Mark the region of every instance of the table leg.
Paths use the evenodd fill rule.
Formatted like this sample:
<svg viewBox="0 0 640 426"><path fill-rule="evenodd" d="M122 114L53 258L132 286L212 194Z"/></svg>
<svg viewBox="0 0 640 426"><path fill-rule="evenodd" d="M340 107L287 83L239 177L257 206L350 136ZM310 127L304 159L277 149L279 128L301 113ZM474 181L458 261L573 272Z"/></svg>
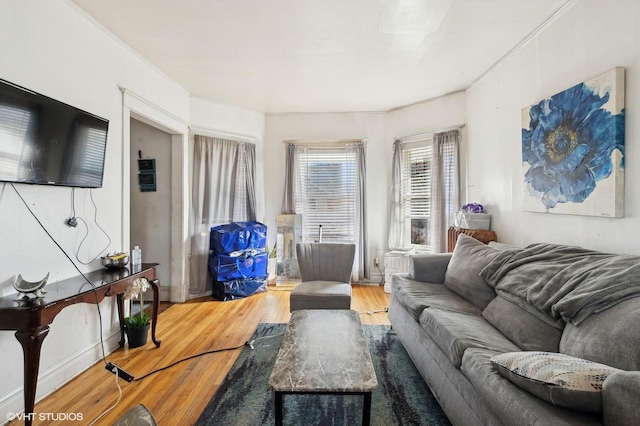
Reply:
<svg viewBox="0 0 640 426"><path fill-rule="evenodd" d="M275 404L275 422L276 426L282 426L283 422L283 393L281 392L277 392L277 390L274 394Z"/></svg>
<svg viewBox="0 0 640 426"><path fill-rule="evenodd" d="M366 392L368 393L364 393L363 415L363 420L362 424L367 426L370 425L371 402L371 392Z"/></svg>
<svg viewBox="0 0 640 426"><path fill-rule="evenodd" d="M42 343L49 331L49 325L29 330L20 330L16 331L15 335L17 339L23 347L24 373L24 394L25 416L25 425L32 425L35 402L40 356Z"/></svg>
<svg viewBox="0 0 640 426"><path fill-rule="evenodd" d="M159 308L159 296L160 298L159 289L159 282L156 278L156 280L150 281L154 297L153 298L152 315L152 319L151 330L152 340L156 346L156 347L160 347L162 341L156 338L156 327Z"/></svg>
<svg viewBox="0 0 640 426"><path fill-rule="evenodd" d="M123 294L117 294L116 296L118 316L119 320L120 328L120 339L119 344L120 348L123 348L125 344L124 318L124 303Z"/></svg>

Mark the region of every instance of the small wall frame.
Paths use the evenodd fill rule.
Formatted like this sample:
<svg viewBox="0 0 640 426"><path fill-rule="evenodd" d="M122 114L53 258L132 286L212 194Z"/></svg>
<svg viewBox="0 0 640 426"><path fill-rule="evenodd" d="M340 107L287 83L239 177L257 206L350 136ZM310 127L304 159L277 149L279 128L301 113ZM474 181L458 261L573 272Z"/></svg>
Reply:
<svg viewBox="0 0 640 426"><path fill-rule="evenodd" d="M156 192L156 166L155 159L138 159L139 174L138 175L139 183L139 187L141 192Z"/></svg>

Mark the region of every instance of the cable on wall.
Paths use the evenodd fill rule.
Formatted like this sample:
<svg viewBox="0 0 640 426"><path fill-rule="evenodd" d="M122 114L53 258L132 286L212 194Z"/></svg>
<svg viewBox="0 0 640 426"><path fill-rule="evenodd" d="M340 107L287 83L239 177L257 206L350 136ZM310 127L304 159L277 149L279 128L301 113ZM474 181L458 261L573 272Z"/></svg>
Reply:
<svg viewBox="0 0 640 426"><path fill-rule="evenodd" d="M106 246L100 250L96 256L92 259L88 261L82 261L79 257L81 248L86 239L89 235L89 227L87 222L81 217L75 215L75 187L72 190L72 218L80 220L85 226L85 234L81 240L75 252L76 260L80 263L84 265L88 265L92 263L98 259L104 251L108 249L112 243L111 239L107 232L102 227L98 222L97 213L98 215L98 210L97 206L93 197L93 190L89 189L90 200L94 208L94 217L93 219L95 224L106 237L108 241Z"/></svg>
<svg viewBox="0 0 640 426"><path fill-rule="evenodd" d="M98 294L95 286L80 269L58 242L50 233L31 209L26 201L22 196L13 183L9 183L31 215L46 234L65 256L70 262L76 270L85 280L89 284L90 284L94 292L99 319L100 333L100 337L102 356L104 363L107 364L105 350L104 351L103 328L103 322L101 312L99 306Z"/></svg>

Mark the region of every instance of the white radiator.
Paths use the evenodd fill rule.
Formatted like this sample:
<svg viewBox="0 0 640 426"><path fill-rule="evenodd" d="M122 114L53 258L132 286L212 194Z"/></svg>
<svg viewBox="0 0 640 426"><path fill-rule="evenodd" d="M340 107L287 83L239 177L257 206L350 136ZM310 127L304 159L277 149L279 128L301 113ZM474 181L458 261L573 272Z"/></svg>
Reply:
<svg viewBox="0 0 640 426"><path fill-rule="evenodd" d="M391 293L391 275L395 273L403 273L409 271L409 257L411 253L400 251L391 251L384 254L384 270L385 278L384 291L387 293Z"/></svg>

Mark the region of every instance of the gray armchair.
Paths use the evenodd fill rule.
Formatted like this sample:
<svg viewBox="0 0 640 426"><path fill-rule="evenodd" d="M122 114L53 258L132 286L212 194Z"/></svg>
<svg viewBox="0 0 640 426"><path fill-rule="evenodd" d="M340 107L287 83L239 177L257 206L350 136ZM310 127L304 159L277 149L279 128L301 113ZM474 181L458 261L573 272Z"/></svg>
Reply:
<svg viewBox="0 0 640 426"><path fill-rule="evenodd" d="M327 243L297 243L296 251L302 282L291 291L290 298L290 311L305 309L351 309L351 289L350 280L355 254L355 244Z"/></svg>

